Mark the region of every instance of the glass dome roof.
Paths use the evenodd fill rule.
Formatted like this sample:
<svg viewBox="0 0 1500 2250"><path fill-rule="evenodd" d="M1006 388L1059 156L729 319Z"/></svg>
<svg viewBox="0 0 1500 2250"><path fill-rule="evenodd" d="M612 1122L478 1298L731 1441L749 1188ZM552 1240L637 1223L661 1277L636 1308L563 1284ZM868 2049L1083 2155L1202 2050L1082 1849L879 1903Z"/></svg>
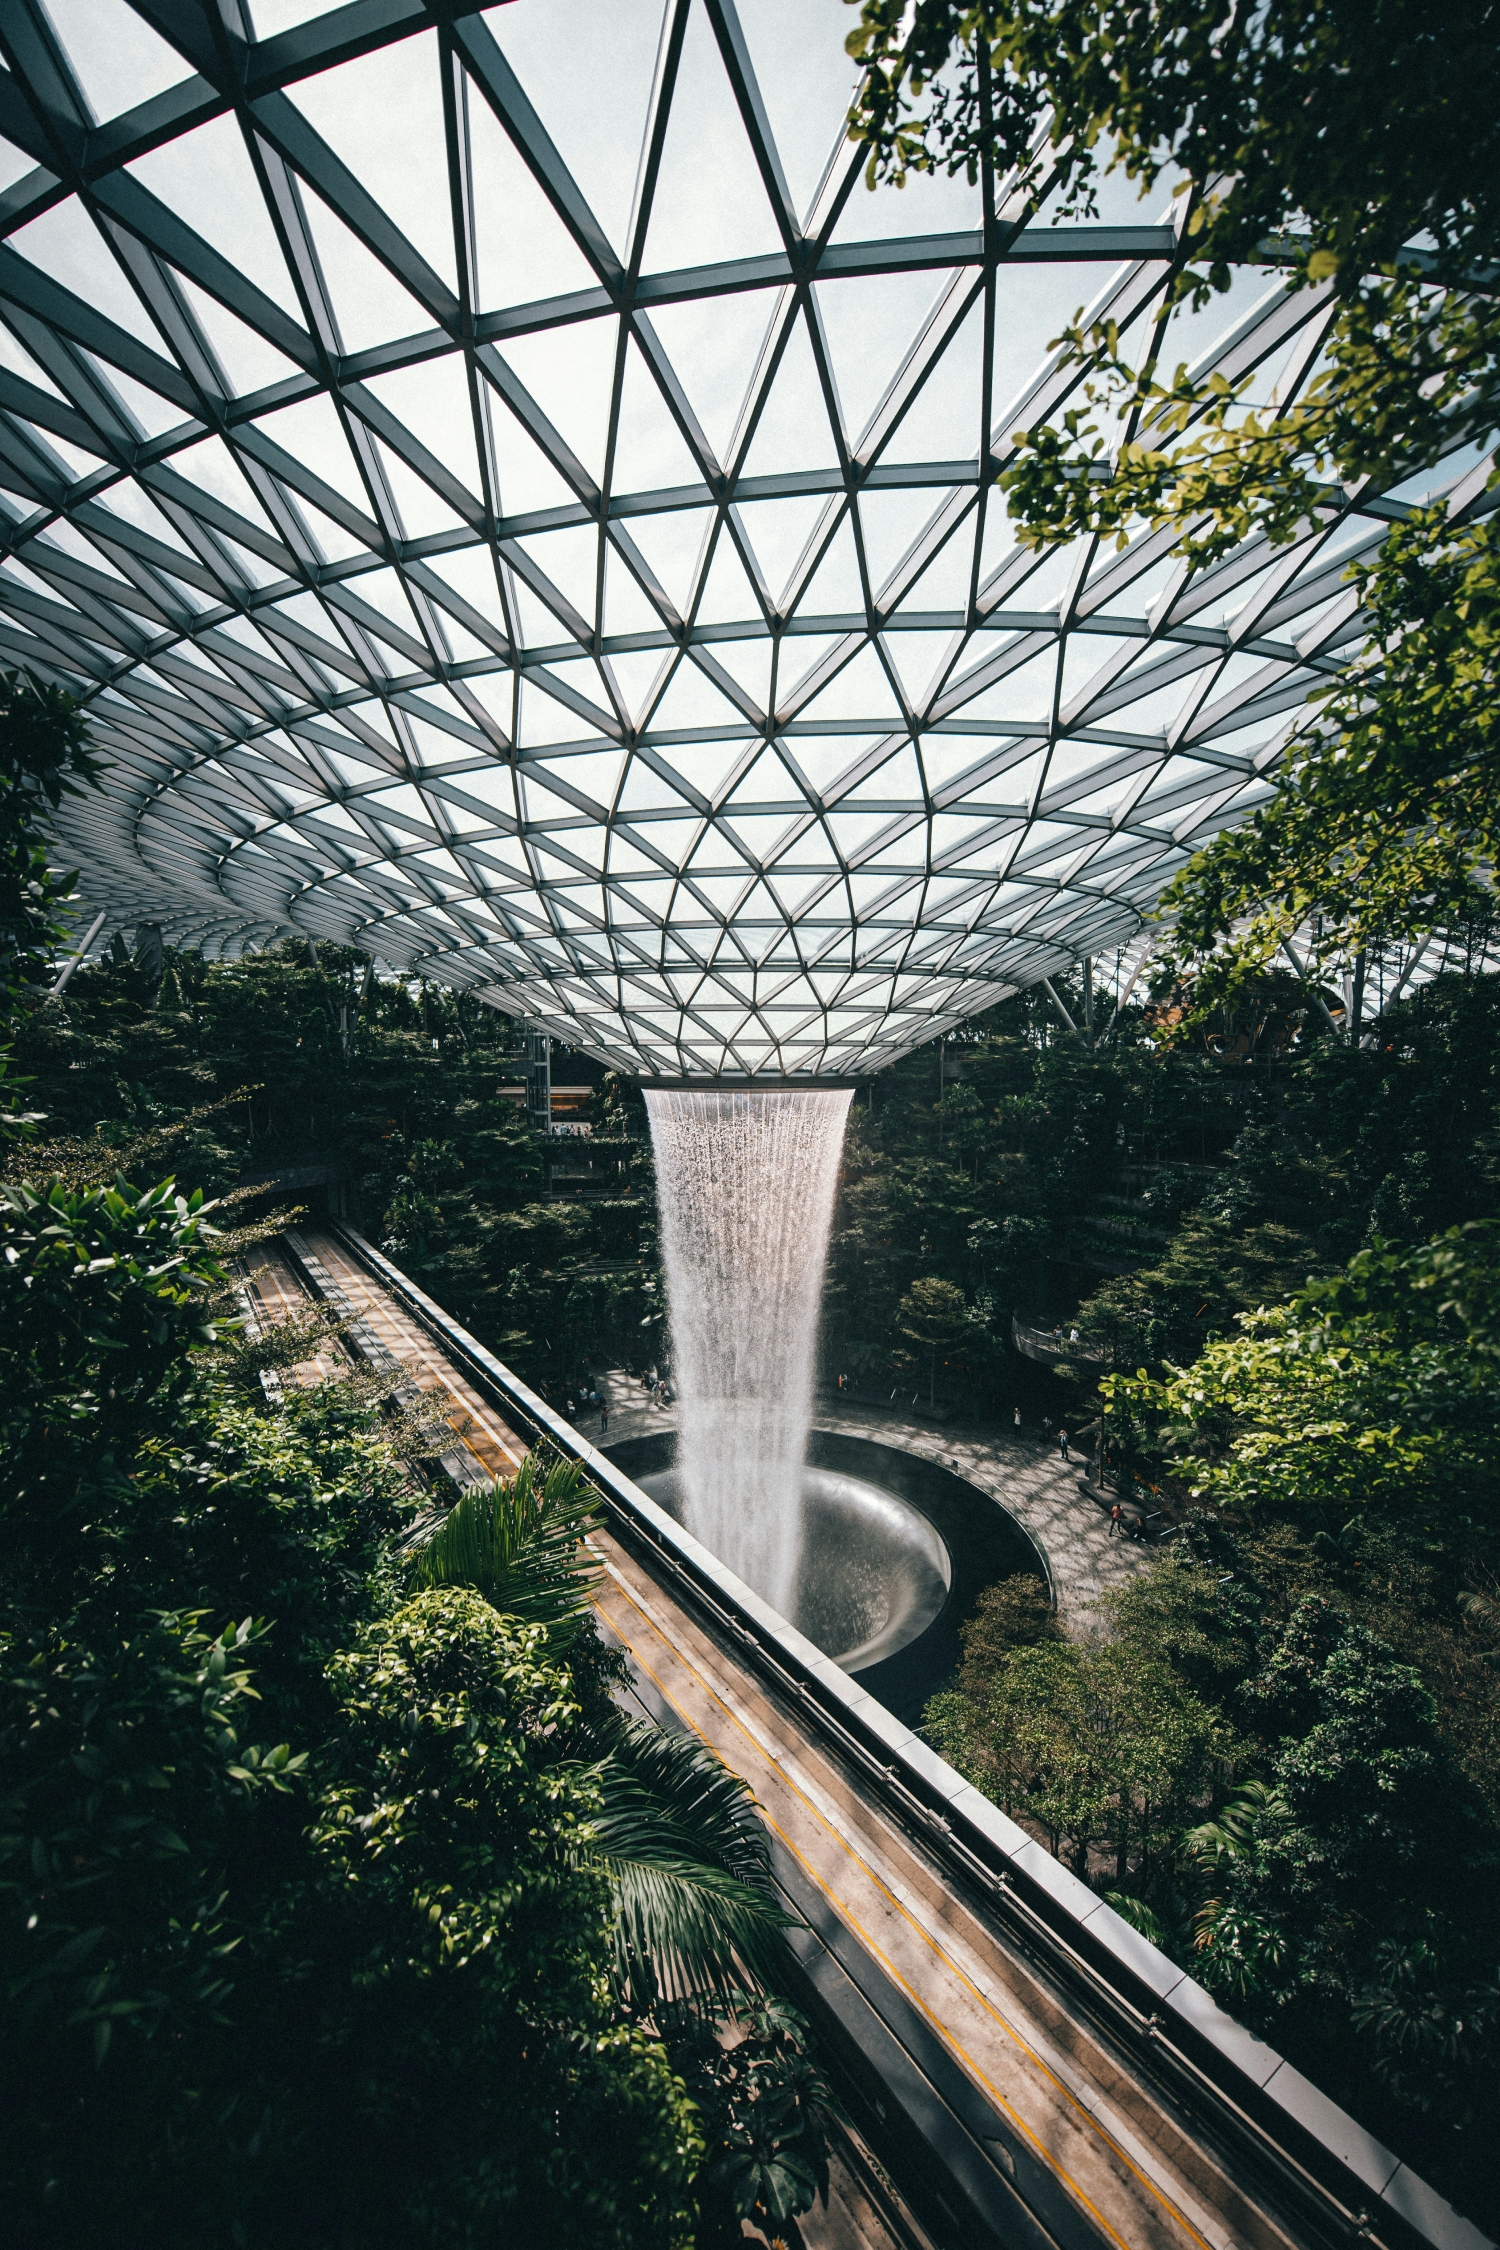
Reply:
<svg viewBox="0 0 1500 2250"><path fill-rule="evenodd" d="M1332 496L1326 520L1289 550L1258 545L1188 576L1156 537L1035 556L1017 547L992 480L1016 428L1055 414L1071 389L1047 342L1086 303L1144 348L1157 334L1173 228L1135 204L1057 225L1002 183L923 182L870 194L841 128L853 83L838 0L523 0L474 13L416 1L3 0L0 31L0 662L27 664L85 696L109 775L58 824L90 911L227 953L293 931L357 944L387 965L465 987L626 1069L654 1075L846 1073L876 1067L1030 980L1125 943L1190 849L1252 806L1310 687L1348 658L1360 629L1342 574L1400 505L1368 491ZM1287 398L1318 352L1325 304L1256 270L1204 314L1173 313L1163 356L1256 375L1254 399Z"/></svg>

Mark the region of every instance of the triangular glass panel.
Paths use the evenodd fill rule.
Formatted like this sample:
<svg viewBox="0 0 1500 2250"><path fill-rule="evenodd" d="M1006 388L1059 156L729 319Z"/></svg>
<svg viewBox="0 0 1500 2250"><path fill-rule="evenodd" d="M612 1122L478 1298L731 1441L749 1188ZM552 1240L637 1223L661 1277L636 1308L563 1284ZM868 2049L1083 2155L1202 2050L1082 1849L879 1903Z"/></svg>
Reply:
<svg viewBox="0 0 1500 2250"><path fill-rule="evenodd" d="M477 501L482 489L473 433L473 411L461 357L456 352L366 380L368 389L388 408L420 444L453 473Z"/></svg>
<svg viewBox="0 0 1500 2250"><path fill-rule="evenodd" d="M895 802L921 811L925 803L916 752L910 743L905 743L888 759L860 782L856 789L840 800L841 805L856 806L867 800L877 800L883 803Z"/></svg>
<svg viewBox="0 0 1500 2250"><path fill-rule="evenodd" d="M781 235L706 13L701 4L692 7L680 56L661 163L657 177L642 270L657 273L736 257L759 256L781 248Z"/></svg>
<svg viewBox="0 0 1500 2250"><path fill-rule="evenodd" d="M1003 264L998 271L994 370L991 395L992 433L998 446L1007 446L1023 401L1029 396L1044 362L1037 345L1058 334L1119 270L1111 264L1071 263Z"/></svg>
<svg viewBox="0 0 1500 2250"><path fill-rule="evenodd" d="M621 878L638 874L652 876L658 872L655 862L651 859L616 828L610 831L608 863L612 875ZM629 895L635 895L636 886L632 885Z"/></svg>
<svg viewBox="0 0 1500 2250"><path fill-rule="evenodd" d="M903 715L875 647L867 645L798 714L803 720L814 723L831 719L854 719L876 722L886 719L899 722Z"/></svg>
<svg viewBox="0 0 1500 2250"><path fill-rule="evenodd" d="M231 396L245 397L299 373L293 362L251 327L179 273L175 280L203 336L226 378Z"/></svg>
<svg viewBox="0 0 1500 2250"><path fill-rule="evenodd" d="M662 621L620 553L611 545L607 551L603 629L606 636L624 636L661 630Z"/></svg>
<svg viewBox="0 0 1500 2250"><path fill-rule="evenodd" d="M190 484L213 496L260 533L278 536L228 446L218 437L209 437L170 456L170 470Z"/></svg>
<svg viewBox="0 0 1500 2250"><path fill-rule="evenodd" d="M656 689L663 682L668 658L664 651L653 650L615 654L606 660L631 718L636 725L646 724Z"/></svg>
<svg viewBox="0 0 1500 2250"><path fill-rule="evenodd" d="M76 198L71 196L8 236L8 246L97 312L170 362L171 354L97 228Z"/></svg>
<svg viewBox="0 0 1500 2250"><path fill-rule="evenodd" d="M733 836L742 849L760 863L769 859L786 833L789 823L786 816L745 817L735 810L730 821Z"/></svg>
<svg viewBox="0 0 1500 2250"><path fill-rule="evenodd" d="M783 757L794 763L811 789L821 794L834 795L839 778L862 758L878 737L866 736L799 734L780 746Z"/></svg>
<svg viewBox="0 0 1500 2250"><path fill-rule="evenodd" d="M563 160L616 250L626 254L637 164L655 72L662 13L661 0L528 0L528 6L491 10L485 19L526 91Z"/></svg>
<svg viewBox="0 0 1500 2250"><path fill-rule="evenodd" d="M399 515L402 530L407 539L464 529L463 519L385 443L375 439L374 449Z"/></svg>
<svg viewBox="0 0 1500 2250"><path fill-rule="evenodd" d="M891 816L884 813L848 813L836 812L825 816L826 824L842 856L846 861L858 854L860 848L889 824Z"/></svg>
<svg viewBox="0 0 1500 2250"><path fill-rule="evenodd" d="M465 603L480 614L500 632L507 631L492 553L487 545L477 545L427 559L425 567L452 588Z"/></svg>
<svg viewBox="0 0 1500 2250"><path fill-rule="evenodd" d="M510 408L492 391L490 395L491 438L499 481L498 512L504 520L562 507L576 506L576 495Z"/></svg>
<svg viewBox="0 0 1500 2250"><path fill-rule="evenodd" d="M427 330L433 325L430 312L408 292L318 195L304 188L302 199L343 348L352 353Z"/></svg>
<svg viewBox="0 0 1500 2250"><path fill-rule="evenodd" d="M777 500L747 502L737 505L734 512L753 549L760 568L773 594L779 598L822 518L830 509L830 501L824 494Z"/></svg>
<svg viewBox="0 0 1500 2250"><path fill-rule="evenodd" d="M150 437L159 436L181 424L184 418L181 404L166 399L122 371L106 365L84 351L80 356L93 369L102 388L121 405L143 433ZM48 443L58 444L56 436L49 436Z"/></svg>
<svg viewBox="0 0 1500 2250"><path fill-rule="evenodd" d="M877 241L891 237L977 231L982 223L981 195L977 185L971 186L962 174L950 179L946 175L911 173L901 191L887 184L870 191L861 182L846 203L833 236L834 242Z"/></svg>
<svg viewBox="0 0 1500 2250"><path fill-rule="evenodd" d="M516 674L507 668L482 675L471 674L465 682L466 693L474 698L489 716L507 743L512 739L515 715L515 702L518 686Z"/></svg>
<svg viewBox="0 0 1500 2250"><path fill-rule="evenodd" d="M1101 694L1118 682L1120 675L1114 660L1141 649L1141 643L1132 637L1073 632L1067 636L1064 644L1060 699L1062 706L1071 708L1092 685Z"/></svg>
<svg viewBox="0 0 1500 2250"><path fill-rule="evenodd" d="M260 417L255 425L295 461L305 466L366 516L371 512L371 501L334 407L326 397L319 396Z"/></svg>
<svg viewBox="0 0 1500 2250"><path fill-rule="evenodd" d="M821 282L816 285L817 301L850 445L856 445L905 357L944 282L924 272Z"/></svg>
<svg viewBox="0 0 1500 2250"><path fill-rule="evenodd" d="M493 658L493 652L487 643L480 640L438 603L427 596L424 604L433 618L441 646L445 646L451 659L457 663Z"/></svg>
<svg viewBox="0 0 1500 2250"><path fill-rule="evenodd" d="M811 577L798 596L795 614L803 618L865 616L866 600L851 520L847 514L841 521Z"/></svg>
<svg viewBox="0 0 1500 2250"><path fill-rule="evenodd" d="M24 380L60 400L65 396L53 379L27 351L0 319L0 365L18 375Z"/></svg>
<svg viewBox="0 0 1500 2250"><path fill-rule="evenodd" d="M123 0L48 0L47 13L60 37L78 83L100 123L108 122L192 76L192 67Z"/></svg>
<svg viewBox="0 0 1500 2250"><path fill-rule="evenodd" d="M960 624L967 610L972 581L972 531L974 519L972 511L950 536L919 577L903 591L899 607L893 614L901 616L941 617Z"/></svg>
<svg viewBox="0 0 1500 2250"><path fill-rule="evenodd" d="M989 816L981 814L969 815L950 813L933 815L930 825L932 859L934 863L950 860L956 853L970 851L977 840L992 823Z"/></svg>
<svg viewBox="0 0 1500 2250"><path fill-rule="evenodd" d="M477 87L469 89L470 158L478 269L476 290L479 309L490 310L534 302L592 287L596 277Z"/></svg>
<svg viewBox="0 0 1500 2250"><path fill-rule="evenodd" d="M731 445L740 421L748 387L778 303L755 292L653 307L651 322L721 466L727 466Z"/></svg>
<svg viewBox="0 0 1500 2250"><path fill-rule="evenodd" d="M736 784L729 808L736 816L741 809L749 810L766 803L782 804L798 801L800 793L792 777L773 749L766 748Z"/></svg>
<svg viewBox="0 0 1500 2250"><path fill-rule="evenodd" d="M561 702L546 694L539 685L528 679L522 684L519 743L528 748L575 740L588 731L584 722Z"/></svg>
<svg viewBox="0 0 1500 2250"><path fill-rule="evenodd" d="M954 647L954 637L951 633L893 632L885 636L885 648L896 667L909 701L915 711L924 708L926 701L946 680L948 662Z"/></svg>
<svg viewBox="0 0 1500 2250"><path fill-rule="evenodd" d="M613 802L625 761L624 752L610 751L585 753L557 760L554 766L543 765L543 772L554 771L559 779L588 797L606 812Z"/></svg>
<svg viewBox="0 0 1500 2250"><path fill-rule="evenodd" d="M96 473L105 457L102 440L97 450L86 452L53 432L29 423L18 423L42 452L62 467L65 482L75 482Z"/></svg>
<svg viewBox="0 0 1500 2250"><path fill-rule="evenodd" d="M303 316L236 116L225 113L135 160L127 168L153 195L186 220L195 233L300 325ZM73 0L74 5L90 5L92 0Z"/></svg>
<svg viewBox="0 0 1500 2250"><path fill-rule="evenodd" d="M750 639L725 639L712 641L711 653L715 662L741 686L758 709L763 712L770 708L770 683L774 645L769 637Z"/></svg>
<svg viewBox="0 0 1500 2250"><path fill-rule="evenodd" d="M453 290L457 288L437 34L429 29L371 53L341 62L337 69L294 83L287 95L429 265Z"/></svg>
<svg viewBox="0 0 1500 2250"><path fill-rule="evenodd" d="M705 534L713 520L706 510L670 510L658 515L630 519L627 527L630 538L680 615L687 617Z"/></svg>
<svg viewBox="0 0 1500 2250"><path fill-rule="evenodd" d="M706 580L695 611L695 622L702 624L756 621L762 617L761 605L746 573L727 526L721 524Z"/></svg>
<svg viewBox="0 0 1500 2250"><path fill-rule="evenodd" d="M1060 805L1054 807L1054 793L1079 779L1096 771L1111 762L1112 752L1103 745L1062 740L1055 744L1048 764L1044 797L1050 809L1065 809Z"/></svg>
<svg viewBox="0 0 1500 2250"><path fill-rule="evenodd" d="M858 67L844 51L841 20L830 9L810 20L806 0L756 0L755 6L742 10L742 26L797 216L807 216L832 152L845 148L845 120L858 83ZM796 56L796 68L787 67L791 56Z"/></svg>
<svg viewBox="0 0 1500 2250"><path fill-rule="evenodd" d="M580 527L526 537L516 543L592 629L595 609L599 535L592 527Z"/></svg>
<svg viewBox="0 0 1500 2250"><path fill-rule="evenodd" d="M976 458L983 434L981 389L983 330L980 306L973 306L958 334L950 339L936 363L929 370L910 407L906 410L882 456L887 461L920 461Z"/></svg>
<svg viewBox="0 0 1500 2250"><path fill-rule="evenodd" d="M500 348L503 357L595 483L603 481L619 325L612 316L568 325L561 330L510 339Z"/></svg>
<svg viewBox="0 0 1500 2250"><path fill-rule="evenodd" d="M500 814L515 817L516 806L513 773L507 765L491 764L455 776L451 786Z"/></svg>
<svg viewBox="0 0 1500 2250"><path fill-rule="evenodd" d="M555 684L583 699L600 716L592 721L580 712L578 722L579 733L591 732L599 725L614 726L613 709L597 666L591 659L550 661L543 685Z"/></svg>
<svg viewBox="0 0 1500 2250"><path fill-rule="evenodd" d="M671 783L640 758L632 758L628 767L617 808L620 813L634 815L650 811L677 813L685 809L686 800Z"/></svg>
<svg viewBox="0 0 1500 2250"><path fill-rule="evenodd" d="M708 726L744 726L743 716L714 683L691 660L683 660L677 667L661 699L653 711L651 723L653 732Z"/></svg>
<svg viewBox="0 0 1500 2250"><path fill-rule="evenodd" d="M645 492L702 483L703 470L691 451L635 341L628 348L623 378L612 486L616 492Z"/></svg>
<svg viewBox="0 0 1500 2250"><path fill-rule="evenodd" d="M784 349L740 474L743 478L836 466L838 458L837 442L804 321L796 319Z"/></svg>
<svg viewBox="0 0 1500 2250"><path fill-rule="evenodd" d="M864 490L857 498L863 542L873 589L878 593L932 518L940 496L927 489L889 490Z"/></svg>
<svg viewBox="0 0 1500 2250"><path fill-rule="evenodd" d="M697 744L685 743L664 746L658 755L694 790L711 803L718 801L735 769L745 756L745 742L730 740Z"/></svg>

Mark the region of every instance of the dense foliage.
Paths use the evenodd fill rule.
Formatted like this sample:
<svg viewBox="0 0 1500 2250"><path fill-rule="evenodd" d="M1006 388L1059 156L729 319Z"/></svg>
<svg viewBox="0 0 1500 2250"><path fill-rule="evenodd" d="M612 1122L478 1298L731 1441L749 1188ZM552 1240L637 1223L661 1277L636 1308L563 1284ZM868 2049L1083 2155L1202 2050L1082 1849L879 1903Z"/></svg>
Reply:
<svg viewBox="0 0 1500 2250"><path fill-rule="evenodd" d="M154 967L117 942L106 960L76 973L63 1000L30 1016L19 1032L17 1054L47 1115L45 1163L70 1177L107 1180L123 1154L133 1167L171 1163L211 1194L242 1180L288 1178L277 1200L295 1204L330 1179L353 1219L530 1380L554 1388L570 1380L589 1351L638 1349L643 1322L660 1317L653 1248L645 1142L626 1135L621 1100L596 1063L555 1051L554 1079L598 1086L594 1158L598 1188L585 1202L549 1195L545 1165L516 1098L523 1069L510 1020L464 996L364 973L370 964L350 950L295 941L225 964L170 950Z"/></svg>
<svg viewBox="0 0 1500 2250"><path fill-rule="evenodd" d="M512 2222L537 2239L689 2240L697 2124L658 2040L620 2011L611 1992L609 1878L581 1844L599 1815L599 1785L581 1758L579 1686L544 1634L458 1587L410 1595L396 1553L415 1499L364 1410L313 1392L265 1414L224 1399L210 1367L172 1358L104 1423L85 1409L87 1370L68 1362L66 1324L13 1267L4 1292L7 1372L16 1364L15 1330L57 1375L50 1391L22 1390L0 1426L7 1476L0 1892L7 2001L5 2190L20 2240L193 2240L232 2200L241 2241L330 2243L352 2219L370 2241L484 2240ZM70 1433L52 1485L22 1476L37 1414ZM125 1266L91 1278L110 1312L136 1284ZM177 1275L209 1285L208 1259L187 1249Z"/></svg>
<svg viewBox="0 0 1500 2250"><path fill-rule="evenodd" d="M621 1664L594 1631L583 1540L594 1519L576 1470L528 1461L513 1482L469 1494L437 1522L375 1377L263 1383L332 1340L322 1316L256 1334L238 1324L223 1207L136 1168L170 1153L216 1188L258 1167L339 1175L363 1154L387 1210L413 1212L422 1183L407 1142L435 1113L462 1114L477 1167L500 1159L502 1208L524 1210L536 1170L522 1139L478 1099L504 1066L503 1041L469 1067L444 1055L429 996L353 984L354 1013L328 995L344 964L279 954L238 975L116 944L110 960L20 1022L51 1113L10 1124L0 1226L0 2172L10 2239L29 2245L185 2244L217 2231L246 2246L477 2244L689 2245L802 2211L822 2185L827 2096L796 2013L743 1983L774 1968L782 1919L745 1789L702 1748L616 1709ZM12 960L46 956L60 934L29 902L11 924ZM0 801L18 850L35 846L36 792ZM64 783L77 730L60 703L52 743ZM244 1088L245 1065L280 1059L274 1094ZM472 1029L448 1003L460 1057Z"/></svg>
<svg viewBox="0 0 1500 2250"><path fill-rule="evenodd" d="M1496 2218L1489 2148L1500 2121L1500 1948L1489 1907L1500 1872L1500 1672L1495 1668L1500 1499L1500 1288L1493 1219L1405 1245L1376 1240L1281 1304L1248 1314L1185 1367L1105 1378L1101 1408L1115 1463L1173 1498L1181 1523L1174 1543L1104 1606L1102 1640L1062 1640L1038 1581L1012 1580L990 1591L967 1629L960 1677L928 1710L932 1739L982 1788L1093 1881L1136 1923L1483 2221Z"/></svg>
<svg viewBox="0 0 1500 2250"><path fill-rule="evenodd" d="M1068 1391L1011 1350L1011 1319L1080 1327L1080 1349L1127 1368L1190 1360L1241 1313L1285 1301L1313 1274L1334 1271L1374 1234L1405 1244L1494 1213L1500 1181L1500 979L1452 976L1405 994L1376 1020L1374 977L1362 1044L1333 1034L1291 975L1266 980L1192 1045L1162 1047L1151 1036L1158 1012L1129 1003L1110 1037L1093 1046L1049 1023L1045 1002L1027 995L973 1021L943 1047L893 1067L854 1101L830 1269L827 1328L842 1371L922 1398L935 1359L940 1393L1007 1414L1015 1402L1079 1428L1095 1416L1088 1382ZM962 1292L963 1312L943 1298L936 1327L919 1302L929 1281ZM1063 985L1064 1004L1082 1016L1077 989Z"/></svg>
<svg viewBox="0 0 1500 2250"><path fill-rule="evenodd" d="M1500 239L1495 109L1500 23L1494 0L1307 1L1227 13L1211 0L866 0L848 47L868 66L851 127L871 148L871 179L918 169L992 169L1008 192L1055 212L1093 208L1106 173L1181 197L1180 248L1160 318L1143 337L1077 321L1066 336L1082 400L1046 427L1012 433L1002 476L1023 541L1172 532L1178 552L1204 561L1257 537L1270 549L1330 522L1366 480L1397 484L1466 437L1474 444L1453 497L1397 526L1358 583L1373 628L1370 657L1293 740L1270 805L1244 836L1219 838L1180 876L1164 903L1179 912L1178 959L1196 965L1200 1008L1237 989L1313 916L1319 964L1449 920L1496 858L1496 617L1500 544L1494 515L1473 522L1500 400L1500 329L1491 277ZM1172 307L1228 288L1235 264L1276 262L1304 301L1307 330L1270 405L1258 400L1259 368L1236 380L1169 370Z"/></svg>

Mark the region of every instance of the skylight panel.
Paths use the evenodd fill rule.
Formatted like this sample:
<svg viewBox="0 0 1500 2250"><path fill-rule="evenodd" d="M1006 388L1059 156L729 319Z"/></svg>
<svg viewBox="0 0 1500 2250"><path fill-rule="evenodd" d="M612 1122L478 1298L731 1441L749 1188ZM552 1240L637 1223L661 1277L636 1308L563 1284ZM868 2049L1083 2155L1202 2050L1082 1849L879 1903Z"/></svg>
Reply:
<svg viewBox="0 0 1500 2250"><path fill-rule="evenodd" d="M662 0L527 0L525 5L491 10L485 20L591 208L619 253L626 254L637 174L637 159L647 118L663 14Z"/></svg>
<svg viewBox="0 0 1500 2250"><path fill-rule="evenodd" d="M852 85L839 0L740 0L760 106L735 97L708 7L692 0L681 57L659 47L662 0L533 0L464 20L449 143L432 30L287 84L316 134L281 220L309 234L312 335L241 134L228 109L132 165L140 186L200 238L225 304L177 271L186 320L159 334L106 241L71 197L11 239L82 306L53 351L0 327L0 365L59 403L88 334L78 412L111 398L155 443L151 466L26 527L29 495L6 499L12 555L0 580L14 639L92 703L110 794L59 816L87 887L136 919L155 881L164 925L228 948L281 930L294 900L332 935L362 932L393 967L475 982L614 1059L687 1070L882 1061L1069 951L1128 935L1190 843L1265 794L1243 770L1304 720L1309 666L1174 638L1188 622L1341 651L1359 631L1340 572L1383 528L1366 516L1272 556L1261 544L1189 578L1151 535L1094 559L1080 595L1076 551L1023 552L999 494L974 488L979 439L1066 405L1069 385L1043 376L1048 340L1120 270L1033 259L994 267L994 380L986 397L977 336L981 189L961 179L851 195L837 240L872 244L871 272L814 281L823 369L804 305L780 281L779 179L800 214L824 179ZM545 170L587 239L596 220L623 262L642 251L647 311L571 317L598 277L537 179ZM461 61L493 40L519 78L571 181L540 142L525 156ZM1193 322L1175 314L1166 351L1193 352L1281 303L1263 272ZM795 1031L810 996L770 988L807 954L848 1018L834 1045ZM214 863L215 803L236 835L248 787L297 808L291 825ZM535 964L522 982L492 983L496 923L464 902L475 886L501 897ZM208 434L192 421L196 383L237 397L273 385L284 406ZM879 242L954 235L954 258L917 274L883 272ZM66 478L90 477L103 455L38 420L34 442ZM478 347L458 323L455 217L477 260ZM707 961L755 1013L709 1032ZM124 0L58 0L65 47ZM888 974L848 985L851 962L922 966L894 1016ZM1061 633L1060 603L1159 635ZM262 0L261 39L325 12L296 0ZM1165 262L1136 289L1128 347L1143 348ZM857 441L875 414L879 459L845 471L839 431ZM1167 728L1240 762L1166 758ZM653 97L665 106L659 171L642 162ZM40 635L23 607L30 587L65 621ZM98 312L121 332L115 361L85 325ZM236 747L237 735L276 716L290 733ZM117 647L93 606L106 587L121 620ZM536 848L509 836L519 792ZM154 661L114 672L144 635ZM409 776L447 776L425 803ZM970 619L978 540L983 612Z"/></svg>
<svg viewBox="0 0 1500 2250"><path fill-rule="evenodd" d="M598 483L604 475L620 324L614 316L571 324L557 330L508 339L498 354L517 376L588 473Z"/></svg>
<svg viewBox="0 0 1500 2250"><path fill-rule="evenodd" d="M58 33L71 68L98 122L105 123L191 77L191 65L122 0L46 0L46 11Z"/></svg>
<svg viewBox="0 0 1500 2250"><path fill-rule="evenodd" d="M171 357L162 338L89 215L75 196L71 196L8 236L9 246L38 267L42 272L172 365Z"/></svg>

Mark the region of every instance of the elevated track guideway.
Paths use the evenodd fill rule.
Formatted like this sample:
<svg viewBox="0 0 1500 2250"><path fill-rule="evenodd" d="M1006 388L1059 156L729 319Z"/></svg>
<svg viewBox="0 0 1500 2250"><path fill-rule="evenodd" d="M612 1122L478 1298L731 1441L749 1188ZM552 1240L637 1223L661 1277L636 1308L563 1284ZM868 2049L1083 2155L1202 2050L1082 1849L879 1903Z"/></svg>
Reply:
<svg viewBox="0 0 1500 2250"><path fill-rule="evenodd" d="M1273 2051L1221 2013L1207 1995L774 1613L386 1260L349 1229L333 1225L260 1248L250 1280L268 1318L318 1297L357 1317L345 1340L356 1355L388 1368L398 1361L415 1390L438 1394L455 1434L443 1465L458 1483L511 1472L538 1437L583 1463L602 1496L600 1623L630 1654L639 1701L658 1718L696 1733L751 1786L771 1837L775 1878L798 1922L788 1936L803 1994L833 2053L853 2119L895 2187L891 2225L913 2245L946 2250L1326 2250L1359 2242L1397 2250L1483 2250L1484 2237Z"/></svg>

